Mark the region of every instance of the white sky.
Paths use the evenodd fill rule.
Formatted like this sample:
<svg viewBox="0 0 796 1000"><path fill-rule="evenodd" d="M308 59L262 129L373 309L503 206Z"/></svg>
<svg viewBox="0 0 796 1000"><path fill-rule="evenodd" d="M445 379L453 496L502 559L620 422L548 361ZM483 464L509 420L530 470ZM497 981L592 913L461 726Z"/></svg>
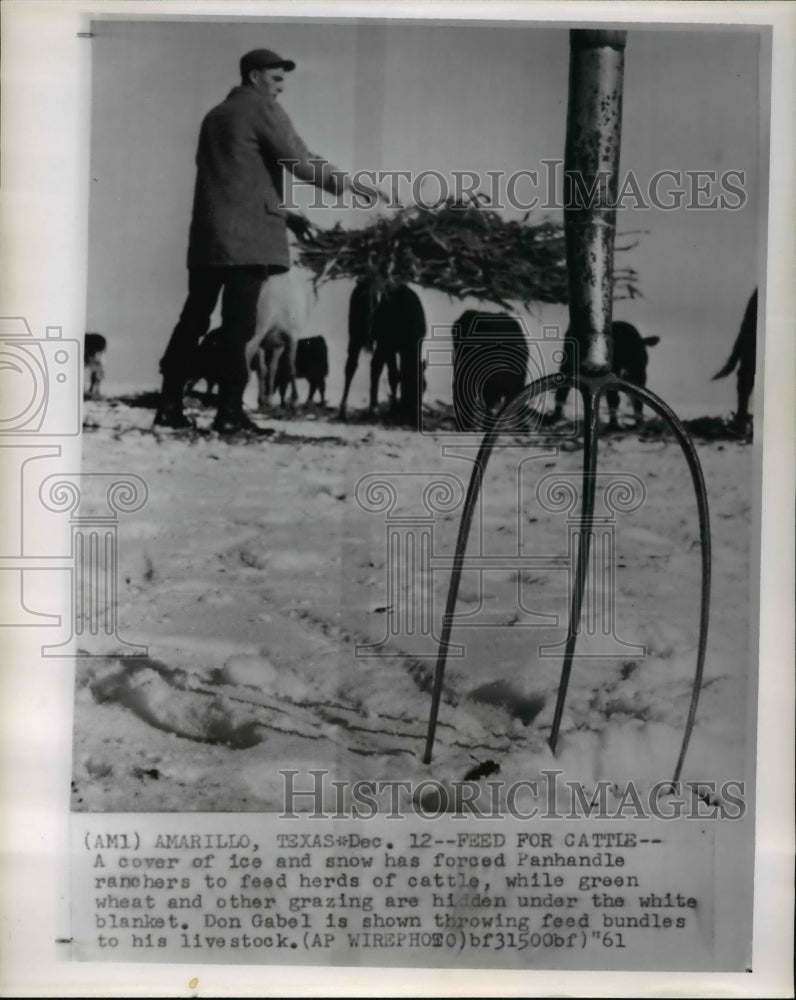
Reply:
<svg viewBox="0 0 796 1000"><path fill-rule="evenodd" d="M563 157L567 93L568 31L521 24L299 22L115 21L93 22L91 181L87 329L102 331L110 341L106 364L110 382L157 385L157 363L181 308L187 287L185 256L195 173L194 156L200 120L238 82L237 63L243 51L266 46L298 62L281 100L309 147L345 168L429 170L541 170L540 161ZM758 208L761 133L766 136L758 76L762 42L755 29L629 30L627 50L621 172L635 171L643 186L657 170L744 170L747 204L740 210L619 211L618 230L648 229L638 249L618 259L637 268L644 299L617 304L615 315L662 339L651 355L649 385L677 409L727 412L734 407L734 378L711 384L710 378L728 355L747 300L761 273ZM331 348L331 402L340 391L345 351L348 283L325 290L313 307L309 332L325 334ZM421 292L430 324L451 324L464 306L435 293ZM547 307L529 319L532 333L543 323L566 323L566 309ZM352 222L346 211L311 210L307 213L321 226ZM430 385L431 398L449 398L447 378ZM363 398L367 379L363 357L354 403Z"/></svg>

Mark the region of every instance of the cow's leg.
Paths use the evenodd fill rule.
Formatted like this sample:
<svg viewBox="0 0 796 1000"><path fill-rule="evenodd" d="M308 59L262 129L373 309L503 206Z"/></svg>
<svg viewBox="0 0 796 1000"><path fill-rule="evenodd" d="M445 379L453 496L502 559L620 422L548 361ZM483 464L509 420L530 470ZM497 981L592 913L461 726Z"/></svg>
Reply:
<svg viewBox="0 0 796 1000"><path fill-rule="evenodd" d="M738 369L737 382L737 388L738 406L736 416L736 423L739 430L745 431L749 420L749 402L753 388L754 374L749 372L747 367L742 362Z"/></svg>
<svg viewBox="0 0 796 1000"><path fill-rule="evenodd" d="M619 392L615 389L609 389L605 391L608 404L609 414L609 428L615 430L619 428L618 418L619 396Z"/></svg>
<svg viewBox="0 0 796 1000"><path fill-rule="evenodd" d="M556 390L554 400L554 409L552 415L548 417L548 422L556 422L561 419L564 407L569 394L569 387L562 387Z"/></svg>
<svg viewBox="0 0 796 1000"><path fill-rule="evenodd" d="M251 360L251 367L256 376L257 382L257 388L258 410L262 413L267 407L267 362L265 354L265 350L262 346L257 348Z"/></svg>
<svg viewBox="0 0 796 1000"><path fill-rule="evenodd" d="M297 342L294 336L284 331L281 336L284 347L284 355L287 372L286 383L290 384L290 407L294 408L298 399L298 392L296 382L296 364Z"/></svg>
<svg viewBox="0 0 796 1000"><path fill-rule="evenodd" d="M378 386L382 371L387 360L385 348L382 341L377 341L375 345L371 361L370 372L370 392L369 411L372 413L376 411L378 403Z"/></svg>
<svg viewBox="0 0 796 1000"><path fill-rule="evenodd" d="M350 336L349 341L347 357L345 367L345 375L344 390L339 409L339 418L345 419L348 396L353 378L358 366L358 359L363 346L363 342Z"/></svg>
<svg viewBox="0 0 796 1000"><path fill-rule="evenodd" d="M547 422L554 423L560 420L563 414L564 407L568 398L570 389L567 385L563 385L556 390L554 396L554 409L552 415L548 415ZM563 357L559 369L559 374L565 377L572 378L575 373L576 360L577 354L574 350L571 344L569 350L563 350ZM569 331L567 331L567 337L569 337Z"/></svg>
<svg viewBox="0 0 796 1000"><path fill-rule="evenodd" d="M318 392L319 402L322 406L325 402L324 397L324 380L322 376L316 375L309 379L308 380L309 389L307 403L314 402L315 393Z"/></svg>
<svg viewBox="0 0 796 1000"><path fill-rule="evenodd" d="M280 397L280 408L285 409L287 392L290 382L290 375L289 370L286 375L283 370L287 360L287 347L285 347L275 369L274 382L275 387L277 378L279 379L278 389Z"/></svg>
<svg viewBox="0 0 796 1000"><path fill-rule="evenodd" d="M258 364L262 367L258 368L258 411L263 412L269 411L273 392L276 366L279 357L275 358L276 348L270 337L263 339L262 345L258 352L260 356Z"/></svg>
<svg viewBox="0 0 796 1000"><path fill-rule="evenodd" d="M422 397L422 383L423 377L419 354L419 341L409 347L404 348L399 354L400 378L400 413L402 421L416 429L420 426L420 404Z"/></svg>
<svg viewBox="0 0 796 1000"><path fill-rule="evenodd" d="M326 406L326 399L325 394L326 380L325 376L321 376L319 380L318 385L320 401L321 406Z"/></svg>
<svg viewBox="0 0 796 1000"><path fill-rule="evenodd" d="M291 408L295 408L298 401L298 391L295 376L291 375L289 379L290 387L290 394L289 405ZM284 395L288 389L286 384L283 391L283 397L282 404L284 407Z"/></svg>
<svg viewBox="0 0 796 1000"><path fill-rule="evenodd" d="M395 353L391 351L387 355L386 359L390 397L390 406L392 411L395 412L398 405L398 389L400 381L400 374Z"/></svg>
<svg viewBox="0 0 796 1000"><path fill-rule="evenodd" d="M641 399L635 396L631 399L634 413L634 419L636 426L641 426L643 422L643 403ZM646 376L644 375L643 377L632 380L638 385L643 388L646 384Z"/></svg>
<svg viewBox="0 0 796 1000"><path fill-rule="evenodd" d="M285 350L284 344L280 343L273 347L270 353L270 357L268 361L266 377L267 382L266 399L266 406L270 408L272 398L274 394L276 375L282 355Z"/></svg>

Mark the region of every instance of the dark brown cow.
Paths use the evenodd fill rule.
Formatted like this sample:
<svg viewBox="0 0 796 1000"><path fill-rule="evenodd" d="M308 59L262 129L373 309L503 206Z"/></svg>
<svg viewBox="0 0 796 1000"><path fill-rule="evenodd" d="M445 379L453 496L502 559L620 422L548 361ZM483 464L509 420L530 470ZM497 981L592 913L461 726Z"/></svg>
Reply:
<svg viewBox="0 0 796 1000"><path fill-rule="evenodd" d="M417 426L423 387L423 374L420 359L420 345L426 334L425 314L419 297L407 285L400 285L386 291L378 298L370 281L363 279L354 287L349 304L349 336L344 391L340 406L340 417L344 418L350 388L362 348L369 348L373 350L370 369L370 412L375 412L378 404L378 385L383 369L387 367L392 409L403 422Z"/></svg>
<svg viewBox="0 0 796 1000"><path fill-rule="evenodd" d="M643 338L636 327L629 323L615 320L612 325L613 343L612 371L629 382L642 387L646 385L648 358L647 348L659 343L660 338L656 336ZM609 426L614 429L618 428L618 418L619 392L613 389L606 392L609 411ZM560 419L569 391L568 387L562 387L555 392L555 408L550 420L554 422ZM569 351L565 348L563 361L560 368L560 373L571 376L575 373L575 351ZM643 405L640 400L633 398L632 402L636 423L640 423L643 417ZM566 336L571 337L568 330Z"/></svg>
<svg viewBox="0 0 796 1000"><path fill-rule="evenodd" d="M309 386L307 404L313 401L314 395L318 391L320 404L324 405L326 380L329 371L328 362L328 347L322 335L299 339L296 346L295 363L295 379L307 379ZM286 391L290 383L288 367L283 358L276 372L275 388L280 394L282 404L284 407Z"/></svg>
<svg viewBox="0 0 796 1000"><path fill-rule="evenodd" d="M453 376L453 401L457 427L461 431L480 430L490 423L497 409L516 396L527 382L528 346L522 326L507 314L469 310L460 316L454 325Z"/></svg>

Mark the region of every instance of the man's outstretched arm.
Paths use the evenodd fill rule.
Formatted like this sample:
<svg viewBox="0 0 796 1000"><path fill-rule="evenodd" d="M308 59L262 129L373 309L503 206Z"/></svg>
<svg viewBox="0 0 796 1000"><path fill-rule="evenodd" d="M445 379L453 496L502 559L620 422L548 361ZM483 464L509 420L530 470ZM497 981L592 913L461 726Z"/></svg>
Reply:
<svg viewBox="0 0 796 1000"><path fill-rule="evenodd" d="M281 162L300 180L337 195L349 190L368 199L374 196L384 204L389 201L389 194L377 186L369 187L360 185L345 171L336 167L323 157L311 153L294 128L287 113L277 104L272 102L263 108L261 119L263 152L268 158Z"/></svg>

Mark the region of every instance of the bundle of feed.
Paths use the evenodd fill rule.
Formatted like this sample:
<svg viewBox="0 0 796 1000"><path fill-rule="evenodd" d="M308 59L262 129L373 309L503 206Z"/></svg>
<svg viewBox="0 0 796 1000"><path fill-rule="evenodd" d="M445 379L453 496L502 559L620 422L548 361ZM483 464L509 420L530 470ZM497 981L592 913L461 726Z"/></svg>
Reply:
<svg viewBox="0 0 796 1000"><path fill-rule="evenodd" d="M463 204L449 199L435 207L405 207L359 229L347 229L338 224L330 230L310 229L301 239L298 264L311 272L315 290L330 280L370 278L377 293L405 283L439 291L455 299L475 298L510 310L518 305L528 308L531 303L565 304L569 301L564 226L549 220L531 223L528 212L521 220L508 220L478 202ZM628 267L614 269L614 298L633 298L639 295L637 271ZM635 241L616 247L619 253L635 247Z"/></svg>

